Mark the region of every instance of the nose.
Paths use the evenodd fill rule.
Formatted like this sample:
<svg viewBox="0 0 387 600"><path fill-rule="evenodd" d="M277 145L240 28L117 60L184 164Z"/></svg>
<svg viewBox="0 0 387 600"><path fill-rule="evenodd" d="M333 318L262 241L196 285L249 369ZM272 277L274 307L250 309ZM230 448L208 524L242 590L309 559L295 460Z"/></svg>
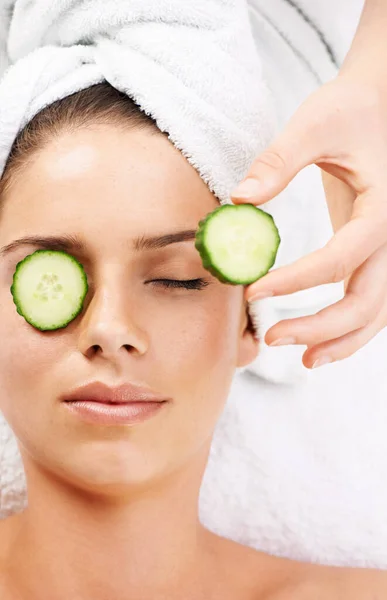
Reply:
<svg viewBox="0 0 387 600"><path fill-rule="evenodd" d="M139 314L134 305L134 299L130 300L132 295L116 287L115 291L104 289L99 290L93 297L84 314L81 323L81 332L79 336L79 349L86 357L90 358L97 353L112 361L119 361L126 357L129 351L133 354L145 354L147 344L145 331L141 330L138 324L134 320L133 316Z"/></svg>

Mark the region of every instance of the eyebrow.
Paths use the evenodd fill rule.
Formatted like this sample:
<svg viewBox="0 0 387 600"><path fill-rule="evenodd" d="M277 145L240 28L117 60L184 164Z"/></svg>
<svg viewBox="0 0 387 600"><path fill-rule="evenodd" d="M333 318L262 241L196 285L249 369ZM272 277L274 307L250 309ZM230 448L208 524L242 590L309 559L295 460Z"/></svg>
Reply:
<svg viewBox="0 0 387 600"><path fill-rule="evenodd" d="M61 250L70 253L76 252L82 254L86 254L86 246L78 236L72 235L65 235L41 236L34 235L30 236L24 236L11 242L0 249L0 258L4 257L21 246L27 245L31 245L50 250ZM134 239L132 243L133 250L137 252L162 248L172 244L195 239L196 234L196 230L184 230L156 236L148 236L143 235Z"/></svg>

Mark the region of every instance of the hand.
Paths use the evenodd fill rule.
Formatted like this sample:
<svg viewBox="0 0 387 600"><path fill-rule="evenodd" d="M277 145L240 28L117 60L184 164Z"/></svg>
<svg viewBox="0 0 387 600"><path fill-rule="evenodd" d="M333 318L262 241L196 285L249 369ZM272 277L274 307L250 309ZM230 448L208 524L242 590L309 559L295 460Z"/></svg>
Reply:
<svg viewBox="0 0 387 600"><path fill-rule="evenodd" d="M314 315L279 322L267 331L265 341L270 345L297 344L309 346L303 356L303 364L309 368L348 357L357 351L387 325L387 94L369 84L364 85L345 75L339 75L308 97L270 147L255 159L248 174L247 195L243 194L242 186L246 180L231 194L234 204L247 202L257 205L265 203L281 192L301 169L313 163L321 168L328 207L335 235L324 247L284 267L273 270L259 280L246 287L245 296L247 300L259 297L285 295L323 284L344 281L344 298Z"/></svg>

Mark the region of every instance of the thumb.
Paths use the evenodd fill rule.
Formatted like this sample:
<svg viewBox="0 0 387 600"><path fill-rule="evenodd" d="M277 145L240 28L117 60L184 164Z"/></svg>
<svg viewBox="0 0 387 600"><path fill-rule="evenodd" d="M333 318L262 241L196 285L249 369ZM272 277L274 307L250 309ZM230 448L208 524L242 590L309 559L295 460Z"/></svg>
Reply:
<svg viewBox="0 0 387 600"><path fill-rule="evenodd" d="M301 114L296 113L286 126L280 135L260 154L255 158L245 179L231 192L231 198L235 204L249 202L255 204L265 203L281 192L297 174L302 168L317 161L323 148L316 147L319 137L313 135L314 127L309 125L309 119L301 118Z"/></svg>

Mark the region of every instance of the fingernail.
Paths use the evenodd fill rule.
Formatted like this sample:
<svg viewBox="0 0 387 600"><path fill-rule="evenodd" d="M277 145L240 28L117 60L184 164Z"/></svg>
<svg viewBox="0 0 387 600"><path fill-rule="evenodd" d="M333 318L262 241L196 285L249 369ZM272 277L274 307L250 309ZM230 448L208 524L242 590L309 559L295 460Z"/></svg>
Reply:
<svg viewBox="0 0 387 600"><path fill-rule="evenodd" d="M261 291L263 292L258 292L253 296L247 299L249 300L246 301L251 302L274 296L274 293L271 291Z"/></svg>
<svg viewBox="0 0 387 600"><path fill-rule="evenodd" d="M248 198L253 197L259 194L261 190L261 185L259 181L252 178L248 178L240 184L232 193L231 196L239 198Z"/></svg>
<svg viewBox="0 0 387 600"><path fill-rule="evenodd" d="M312 367L313 369L330 363L333 362L331 357L327 356L323 356L315 361Z"/></svg>
<svg viewBox="0 0 387 600"><path fill-rule="evenodd" d="M293 337L287 337L283 338L280 338L270 343L269 346L274 346L289 345L294 344L296 343L296 339Z"/></svg>

